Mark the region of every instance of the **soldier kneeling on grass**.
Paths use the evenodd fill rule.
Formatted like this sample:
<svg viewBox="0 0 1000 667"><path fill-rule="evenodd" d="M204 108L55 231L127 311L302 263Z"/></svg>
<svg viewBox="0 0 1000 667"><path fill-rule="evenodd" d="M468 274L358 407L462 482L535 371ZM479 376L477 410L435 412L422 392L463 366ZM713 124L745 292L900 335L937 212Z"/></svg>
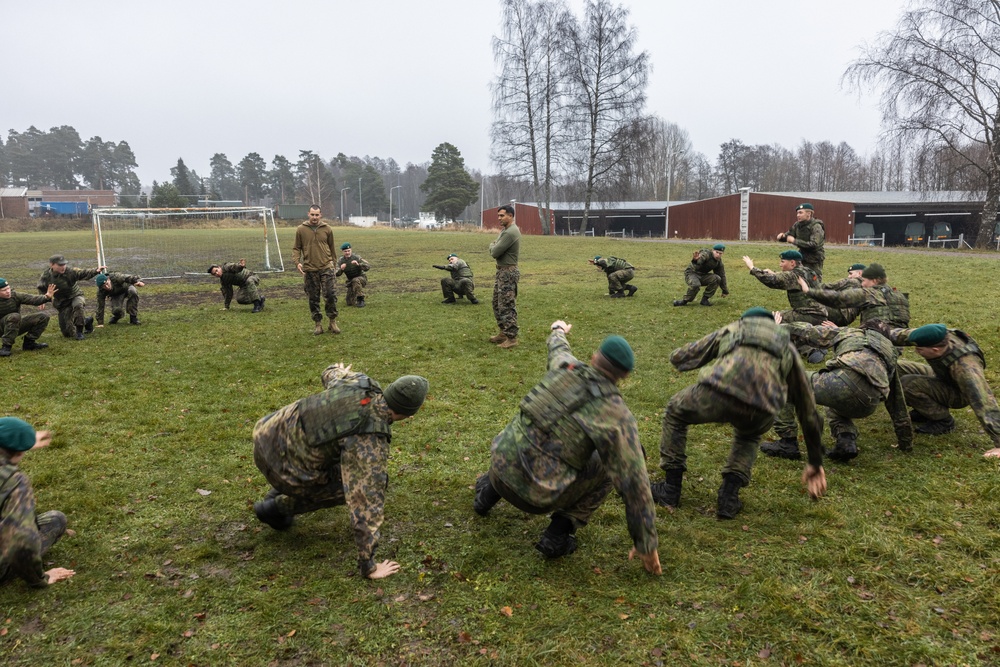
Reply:
<svg viewBox="0 0 1000 667"><path fill-rule="evenodd" d="M614 486L624 499L627 525L634 544L628 558L638 555L648 573L661 574L653 503L636 421L624 401L617 386L634 368L634 354L626 341L617 335L606 338L587 364L573 357L565 335L572 326L560 320L553 323L548 341L548 372L520 403L519 412L492 442L490 470L476 481L473 510L483 517L503 498L523 512L551 515L551 522L535 546L546 558L558 558L576 551L576 529L585 525Z"/></svg>
<svg viewBox="0 0 1000 667"><path fill-rule="evenodd" d="M444 297L443 304L451 304L456 303L456 298L468 297L469 303L478 304L479 302L474 295L474 278L472 270L465 261L461 259L455 254L449 254L447 258L448 265L431 265L437 269L449 271L451 275L440 280Z"/></svg>
<svg viewBox="0 0 1000 667"><path fill-rule="evenodd" d="M253 503L257 518L278 531L292 528L294 516L337 505L347 505L359 554L358 564L362 575L372 580L387 577L399 571L398 563L387 560L376 564L375 555L383 519L384 499L388 483L387 466L392 424L414 415L423 404L428 388L427 379L412 375L402 376L382 390L374 380L341 364L333 364L322 375L325 391L299 400L259 420L253 431L254 461L272 487L263 500Z"/></svg>

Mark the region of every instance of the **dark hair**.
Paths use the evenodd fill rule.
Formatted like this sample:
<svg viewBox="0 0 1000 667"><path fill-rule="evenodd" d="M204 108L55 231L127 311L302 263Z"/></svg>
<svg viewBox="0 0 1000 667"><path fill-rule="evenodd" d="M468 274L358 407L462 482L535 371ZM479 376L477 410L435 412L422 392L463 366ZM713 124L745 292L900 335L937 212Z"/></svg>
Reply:
<svg viewBox="0 0 1000 667"><path fill-rule="evenodd" d="M207 273L212 274L212 272L214 269L215 268L220 268L221 270L221 266L212 264L208 269Z"/></svg>
<svg viewBox="0 0 1000 667"><path fill-rule="evenodd" d="M513 217L515 216L515 208L511 205L502 205L498 207L497 212L504 211L508 213Z"/></svg>
<svg viewBox="0 0 1000 667"><path fill-rule="evenodd" d="M312 204L309 208L309 210L313 210L313 209L317 210L321 210L321 207L317 204Z"/></svg>

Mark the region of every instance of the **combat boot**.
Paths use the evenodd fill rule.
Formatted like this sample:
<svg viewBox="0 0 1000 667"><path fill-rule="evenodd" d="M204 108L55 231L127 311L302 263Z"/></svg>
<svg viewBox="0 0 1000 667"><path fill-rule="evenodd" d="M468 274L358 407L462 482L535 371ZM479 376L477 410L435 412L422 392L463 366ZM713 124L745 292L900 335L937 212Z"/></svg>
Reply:
<svg viewBox="0 0 1000 667"><path fill-rule="evenodd" d="M502 499L501 495L495 490L490 481L488 474L484 474L475 482L475 494L473 506L474 511L480 516L485 517L496 503Z"/></svg>
<svg viewBox="0 0 1000 667"><path fill-rule="evenodd" d="M700 302L701 307L702 306L711 306L713 305L709 300L707 297L703 297Z"/></svg>
<svg viewBox="0 0 1000 667"><path fill-rule="evenodd" d="M510 349L517 346L518 342L516 337L512 338L508 337L502 342L497 346L503 349Z"/></svg>
<svg viewBox="0 0 1000 667"><path fill-rule="evenodd" d="M674 469L666 471L665 480L659 483L651 484L651 491L654 502L660 506L677 508L679 506L682 487L682 481L683 471L679 469Z"/></svg>
<svg viewBox="0 0 1000 667"><path fill-rule="evenodd" d="M834 449L827 454L827 458L840 462L846 462L858 456L858 451L856 443L856 435L849 433L841 433L836 436L836 443Z"/></svg>
<svg viewBox="0 0 1000 667"><path fill-rule="evenodd" d="M928 418L926 416L914 409L910 409L909 415L911 422L915 424L918 423L923 423L928 421Z"/></svg>
<svg viewBox="0 0 1000 667"><path fill-rule="evenodd" d="M85 318L84 331L85 333L89 334L93 333L94 329L94 317L90 316Z"/></svg>
<svg viewBox="0 0 1000 667"><path fill-rule="evenodd" d="M356 301L356 306L359 308L363 308L366 306L365 299L364 297L358 297Z"/></svg>
<svg viewBox="0 0 1000 667"><path fill-rule="evenodd" d="M12 355L12 345L3 344L0 348L0 357L8 357Z"/></svg>
<svg viewBox="0 0 1000 667"><path fill-rule="evenodd" d="M929 419L914 428L915 432L930 435L943 435L955 431L956 423L953 417L950 415L945 419L935 420Z"/></svg>
<svg viewBox="0 0 1000 667"><path fill-rule="evenodd" d="M623 298L625 297L624 290L619 290L617 291L611 295L611 298Z"/></svg>
<svg viewBox="0 0 1000 667"><path fill-rule="evenodd" d="M340 334L341 330L337 324L335 319L331 319L329 323L328 329L331 333L336 334Z"/></svg>
<svg viewBox="0 0 1000 667"><path fill-rule="evenodd" d="M739 499L739 490L744 484L740 478L733 473L725 473L723 476L723 483L718 491L717 506L717 517L720 519L733 519L743 509L743 504Z"/></svg>
<svg viewBox="0 0 1000 667"><path fill-rule="evenodd" d="M632 297L637 290L638 289L636 286L632 285L627 285L626 288L628 290L628 294L625 296Z"/></svg>
<svg viewBox="0 0 1000 667"><path fill-rule="evenodd" d="M468 295L468 299L470 303L475 305L479 303L479 301L472 295Z"/></svg>
<svg viewBox="0 0 1000 667"><path fill-rule="evenodd" d="M575 530L570 518L557 514L552 517L550 525L546 528L538 542L534 546L545 558L552 559L572 554L578 548L575 536Z"/></svg>
<svg viewBox="0 0 1000 667"><path fill-rule="evenodd" d="M136 315L130 315L129 324L137 326L141 325L141 323Z"/></svg>
<svg viewBox="0 0 1000 667"><path fill-rule="evenodd" d="M807 361L812 364L817 364L822 362L827 354L827 350L815 349L807 356Z"/></svg>
<svg viewBox="0 0 1000 667"><path fill-rule="evenodd" d="M452 296L445 299L440 303L444 304L452 304L456 303L456 299Z"/></svg>
<svg viewBox="0 0 1000 667"><path fill-rule="evenodd" d="M39 343L33 339L24 338L22 344L22 349L26 351L30 351L44 349L48 347L48 343Z"/></svg>
<svg viewBox="0 0 1000 667"><path fill-rule="evenodd" d="M489 337L489 342L496 344L504 343L507 339L507 336L502 333Z"/></svg>
<svg viewBox="0 0 1000 667"><path fill-rule="evenodd" d="M324 329L321 321L316 321L314 327L314 332L313 330L314 335L320 335L324 333Z"/></svg>
<svg viewBox="0 0 1000 667"><path fill-rule="evenodd" d="M261 296L254 304L254 308L252 309L252 313L256 313L261 312L264 308L265 297Z"/></svg>
<svg viewBox="0 0 1000 667"><path fill-rule="evenodd" d="M277 530L282 531L290 529L294 522L294 517L283 514L278 507L276 501L272 498L264 498L266 499L254 503L254 512L259 520Z"/></svg>
<svg viewBox="0 0 1000 667"><path fill-rule="evenodd" d="M673 300L673 306L686 306L689 302L688 300L684 299Z"/></svg>
<svg viewBox="0 0 1000 667"><path fill-rule="evenodd" d="M79 341L80 340L84 340L85 336L84 335L84 326L76 326L75 339Z"/></svg>
<svg viewBox="0 0 1000 667"><path fill-rule="evenodd" d="M760 451L769 456L784 458L792 460L801 460L801 453L799 449L797 438L791 437L783 437L776 441L763 442L760 446Z"/></svg>
<svg viewBox="0 0 1000 667"><path fill-rule="evenodd" d="M124 316L121 314L113 314L109 321L109 325L113 325L117 323Z"/></svg>

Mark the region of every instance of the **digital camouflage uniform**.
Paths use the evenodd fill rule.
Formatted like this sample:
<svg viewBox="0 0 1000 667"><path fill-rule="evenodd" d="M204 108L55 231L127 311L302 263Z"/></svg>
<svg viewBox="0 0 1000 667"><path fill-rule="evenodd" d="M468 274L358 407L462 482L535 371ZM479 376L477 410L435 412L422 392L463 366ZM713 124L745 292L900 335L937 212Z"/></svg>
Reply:
<svg viewBox="0 0 1000 667"><path fill-rule="evenodd" d="M880 320L895 328L908 328L910 318L908 298L905 294L887 285L878 285L840 291L813 289L810 284L810 291L806 296L820 303L833 308L848 308L858 310L861 325L871 320Z"/></svg>
<svg viewBox="0 0 1000 667"><path fill-rule="evenodd" d="M496 272L492 302L495 318L501 333L509 339L515 339L519 331L517 319L516 300L520 275L518 267L521 232L513 221L506 229L502 229L497 239L489 245L491 255L496 261Z"/></svg>
<svg viewBox="0 0 1000 667"><path fill-rule="evenodd" d="M387 464L391 434L390 412L379 385L365 375L330 365L323 373L324 392L307 397L282 408L258 421L253 431L255 463L272 487L266 497L274 499L280 512L288 517L338 505L347 505L358 553L360 570L366 578L375 568L375 551L379 541L386 489L388 485Z"/></svg>
<svg viewBox="0 0 1000 667"><path fill-rule="evenodd" d="M594 261L595 266L600 267L605 273L608 281L609 293L612 294L626 290L626 284L634 278L634 267L624 259L611 256L607 257L601 257Z"/></svg>
<svg viewBox="0 0 1000 667"><path fill-rule="evenodd" d="M26 315L21 315L19 308L23 305L39 306L49 302L49 298L45 294L39 295L30 295L18 293L12 289L10 298L0 298L0 335L3 347L11 347L14 343L17 336L23 335L25 344L30 348L32 343L38 339L46 329L50 318L49 313L37 310Z"/></svg>
<svg viewBox="0 0 1000 667"><path fill-rule="evenodd" d="M827 307L828 315L828 319L833 322L839 327L844 327L848 326L857 318L859 311L857 308L841 308ZM843 291L851 289L860 289L862 286L861 278L847 277L836 282L822 284L819 289L823 290L838 291Z"/></svg>
<svg viewBox="0 0 1000 667"><path fill-rule="evenodd" d="M810 299L799 289L798 276L802 277L811 288L819 285L819 277L815 271L799 263L793 270L774 272L756 267L750 270L750 274L757 278L764 285L772 289L785 290L791 310L781 311L783 323L806 322L810 324L818 325L828 318L828 313L826 308Z"/></svg>
<svg viewBox="0 0 1000 667"><path fill-rule="evenodd" d="M686 470L687 429L691 424L728 423L735 428L729 458L722 470L723 476L734 475L746 486L751 481L751 469L756 457L760 439L771 427L775 416L789 400L794 406L805 435L810 465L822 466L821 419L817 412L813 394L800 359L790 341L789 334L770 318L750 317L730 324L698 340L673 351L669 360L679 371L701 369L697 383L679 391L669 400L664 417L660 445L660 466L669 476L671 471Z"/></svg>
<svg viewBox="0 0 1000 667"><path fill-rule="evenodd" d="M898 366L906 402L920 418L938 421L952 421L950 410L970 406L995 447L1000 447L1000 408L984 374L986 364L983 353L974 339L963 331L955 329L948 329L946 354L938 359L927 360L923 363L900 360ZM914 345L907 339L912 329L892 329L890 337L896 345Z"/></svg>
<svg viewBox="0 0 1000 667"><path fill-rule="evenodd" d="M345 301L347 306L355 306L359 300L363 301L366 297L364 289L368 283L366 273L370 268L369 263L359 256L353 253L350 258L342 255L336 262L336 276L345 275L346 281L346 294ZM346 265L343 269L339 267Z"/></svg>
<svg viewBox="0 0 1000 667"><path fill-rule="evenodd" d="M460 298L466 295L471 300L475 298L474 293L475 288L473 271L465 261L457 258L455 262L444 265L434 265L434 267L451 272L449 276L441 279L441 285L443 294L446 299Z"/></svg>
<svg viewBox="0 0 1000 667"><path fill-rule="evenodd" d="M817 405L826 406L832 436L836 439L844 434L857 438L858 430L851 419L867 417L874 413L880 403L884 403L892 421L899 449L906 451L912 449L913 433L896 364L896 353L891 341L879 333L869 330L820 326L816 327L803 323L793 323L787 326L792 338L821 349L833 348L833 358L826 363L825 369L815 372L807 372ZM797 439L797 428L790 405L785 407L775 420L774 431L782 438Z"/></svg>
<svg viewBox="0 0 1000 667"><path fill-rule="evenodd" d="M822 280L823 265L825 260L825 227L823 221L816 218L805 221L797 221L786 234L795 238L794 244L803 257L802 264L815 272L819 280Z"/></svg>
<svg viewBox="0 0 1000 667"><path fill-rule="evenodd" d="M547 375L521 400L519 412L493 441L491 451L490 482L503 498L522 511L537 514L553 512L569 519L575 528L585 525L613 487L619 491L624 502L628 529L638 554L651 554L657 547L655 512L636 421L613 381L573 356L563 330L555 330L548 339Z"/></svg>
<svg viewBox="0 0 1000 667"><path fill-rule="evenodd" d="M18 576L33 587L46 587L48 582L43 566L42 557L66 530L66 516L59 511L51 511L36 515L34 494L28 477L10 462L10 453L0 447L0 583Z"/></svg>
<svg viewBox="0 0 1000 667"><path fill-rule="evenodd" d="M688 287L687 291L683 297L683 301L690 302L694 301L701 287L706 288L702 298L706 300L712 298L720 287L724 296L729 294L725 270L722 258L716 259L710 247L695 252L691 262L686 268L684 274L684 280Z"/></svg>
<svg viewBox="0 0 1000 667"><path fill-rule="evenodd" d="M61 274L55 272L50 267L43 272L38 282L37 288L39 294L45 294L49 284L56 284L57 290L53 299L53 305L57 309L60 329L65 337L74 337L77 327L82 328L86 322L84 313L85 301L82 290L77 282L90 280L100 273L100 269L80 269L69 267Z"/></svg>
<svg viewBox="0 0 1000 667"><path fill-rule="evenodd" d="M95 317L97 324L103 325L107 298L111 299L112 318L116 321L121 318L127 313L134 321L138 316L138 308L139 298L138 291L134 285L142 280L140 276L130 275L115 272L107 274L108 281L113 286L110 291L101 286L97 287L97 308ZM231 298L233 290L229 289L229 297ZM237 301L241 303L249 303L244 301ZM225 306L228 307L228 298Z"/></svg>
<svg viewBox="0 0 1000 667"><path fill-rule="evenodd" d="M297 227L293 251L293 263L297 265L301 264L304 275L304 290L307 295L311 316L314 322L320 322L323 317L320 307L321 296L324 302L326 316L332 321L338 317L336 286L336 276L333 263L336 253L333 230L327 223L321 221L316 225L302 223Z"/></svg>

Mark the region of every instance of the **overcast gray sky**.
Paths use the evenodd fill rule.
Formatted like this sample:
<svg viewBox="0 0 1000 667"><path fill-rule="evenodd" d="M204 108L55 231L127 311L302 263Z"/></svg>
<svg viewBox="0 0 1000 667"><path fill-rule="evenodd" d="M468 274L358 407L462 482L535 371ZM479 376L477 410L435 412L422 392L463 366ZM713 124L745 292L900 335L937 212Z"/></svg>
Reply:
<svg viewBox="0 0 1000 667"><path fill-rule="evenodd" d="M278 153L296 161L299 149L314 150L327 159L339 153L395 158L399 164L428 162L433 148L445 140L459 147L468 166L489 172L490 83L495 72L491 46L501 12L495 0L280 0L138 2L105 0L0 0L5 26L0 44L0 62L5 63L5 92L0 100L0 133L72 124L84 139L127 140L136 154L143 185L167 178L178 157L205 176L212 153L224 152L234 164L251 151L269 161ZM695 149L715 161L720 144L735 137L748 144L779 144L794 149L802 140L847 142L863 155L873 147L880 129L875 97L861 98L841 88L840 77L862 44L895 25L906 0L842 0L824 3L802 0L688 2L679 0L632 0L625 3L638 30L640 48L649 51L653 65L646 110L689 131ZM570 6L582 14L582 0L570 0Z"/></svg>

